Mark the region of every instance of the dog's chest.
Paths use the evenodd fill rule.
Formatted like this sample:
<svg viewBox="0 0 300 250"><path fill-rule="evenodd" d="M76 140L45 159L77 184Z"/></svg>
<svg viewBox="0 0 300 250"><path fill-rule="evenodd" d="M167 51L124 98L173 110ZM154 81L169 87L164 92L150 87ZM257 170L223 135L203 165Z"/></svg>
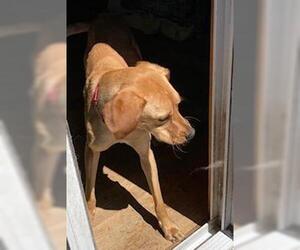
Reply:
<svg viewBox="0 0 300 250"><path fill-rule="evenodd" d="M88 133L90 134L90 140L89 144L92 149L96 151L103 151L107 149L113 144L115 143L115 139L112 134L108 129L100 117L96 116L95 116L88 122L90 125L90 129L88 129Z"/></svg>

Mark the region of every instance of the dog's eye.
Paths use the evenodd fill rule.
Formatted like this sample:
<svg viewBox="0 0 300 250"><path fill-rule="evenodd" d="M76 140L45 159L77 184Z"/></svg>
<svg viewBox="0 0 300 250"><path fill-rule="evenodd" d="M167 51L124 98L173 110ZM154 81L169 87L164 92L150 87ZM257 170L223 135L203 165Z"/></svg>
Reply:
<svg viewBox="0 0 300 250"><path fill-rule="evenodd" d="M167 122L165 121L169 120L170 116L170 114L167 115L163 117L158 118L158 121L161 122Z"/></svg>

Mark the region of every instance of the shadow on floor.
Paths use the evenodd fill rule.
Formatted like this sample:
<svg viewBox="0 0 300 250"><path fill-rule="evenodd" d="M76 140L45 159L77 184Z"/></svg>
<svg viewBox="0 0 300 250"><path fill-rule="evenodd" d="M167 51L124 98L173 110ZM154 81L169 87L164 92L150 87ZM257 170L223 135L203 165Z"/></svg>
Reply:
<svg viewBox="0 0 300 250"><path fill-rule="evenodd" d="M116 181L111 180L107 175L102 172L103 165L99 167L97 178L97 193L96 191L97 202L96 206L108 210L119 210L127 208L130 205L134 210L140 214L145 222L152 226L154 230L158 230L162 235L163 233L161 229L155 216L153 215L141 205L127 189L122 186ZM106 190L103 192L100 190Z"/></svg>

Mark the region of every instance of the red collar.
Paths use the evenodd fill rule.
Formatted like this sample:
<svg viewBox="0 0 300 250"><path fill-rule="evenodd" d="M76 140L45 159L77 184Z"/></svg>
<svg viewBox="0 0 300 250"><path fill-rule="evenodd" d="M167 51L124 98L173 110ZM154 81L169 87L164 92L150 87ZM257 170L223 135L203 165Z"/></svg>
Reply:
<svg viewBox="0 0 300 250"><path fill-rule="evenodd" d="M98 103L99 88L99 85L97 85L93 93L92 99L92 103L95 105L99 104Z"/></svg>
<svg viewBox="0 0 300 250"><path fill-rule="evenodd" d="M97 107L95 107L99 104L98 103L99 98L98 100L99 94L99 86L98 84L94 90L92 98L92 102L94 105L94 107L96 111L99 115L103 122L104 122L104 120L103 116L101 112L99 114L99 111L97 111Z"/></svg>

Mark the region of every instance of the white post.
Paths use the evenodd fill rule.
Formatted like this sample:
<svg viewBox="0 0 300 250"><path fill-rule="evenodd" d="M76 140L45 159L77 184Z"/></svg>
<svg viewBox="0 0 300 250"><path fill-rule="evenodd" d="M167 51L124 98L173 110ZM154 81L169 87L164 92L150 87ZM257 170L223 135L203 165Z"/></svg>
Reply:
<svg viewBox="0 0 300 250"><path fill-rule="evenodd" d="M72 250L80 250L85 249L94 250L96 249L91 228L88 217L86 204L78 167L72 143L70 133L67 127L66 149L67 157L67 236L69 245Z"/></svg>

